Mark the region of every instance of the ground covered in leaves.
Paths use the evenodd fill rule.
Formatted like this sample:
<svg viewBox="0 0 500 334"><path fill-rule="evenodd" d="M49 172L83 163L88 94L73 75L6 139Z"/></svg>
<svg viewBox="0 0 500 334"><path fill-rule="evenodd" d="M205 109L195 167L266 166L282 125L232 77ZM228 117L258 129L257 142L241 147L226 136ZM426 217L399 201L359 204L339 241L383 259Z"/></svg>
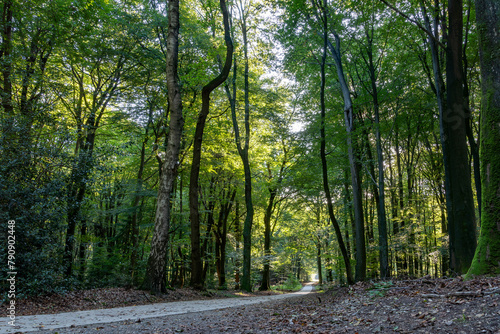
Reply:
<svg viewBox="0 0 500 334"><path fill-rule="evenodd" d="M133 289L117 288L101 288L97 289L71 291L64 294L53 294L42 296L31 297L26 299L18 299L16 306L16 314L19 316L25 315L50 314L88 310L102 309L120 307L179 301L202 300L208 300L218 298L225 298L248 297L273 294L280 294L285 292L262 292L246 293L239 291L219 291L215 290L199 291L189 288L170 290L168 293L160 295L153 295L145 291Z"/></svg>
<svg viewBox="0 0 500 334"><path fill-rule="evenodd" d="M54 331L60 333L184 333L376 333L495 333L500 334L500 277L482 278L466 281L459 279L426 279L359 283L351 287L335 288L327 291L270 303L243 307L141 320L72 328Z"/></svg>

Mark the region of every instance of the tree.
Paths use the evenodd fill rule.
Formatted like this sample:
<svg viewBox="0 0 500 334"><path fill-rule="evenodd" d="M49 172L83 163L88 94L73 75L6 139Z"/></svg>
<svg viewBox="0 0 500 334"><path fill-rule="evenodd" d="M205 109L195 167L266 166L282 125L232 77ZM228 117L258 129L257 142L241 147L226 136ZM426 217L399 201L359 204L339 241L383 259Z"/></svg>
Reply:
<svg viewBox="0 0 500 334"><path fill-rule="evenodd" d="M247 35L248 31L247 20L250 8L250 4L244 3L240 0L237 6L240 16L240 20L243 41L244 63L244 115L245 134L242 146L242 141L236 113L236 88L237 62L235 57L234 61L232 83L232 94L229 89L229 85L225 85L226 94L230 102L231 113L231 117L233 125L234 137L238 153L243 163L245 184L244 189L245 198L246 216L243 227L243 265L241 285L241 289L245 291L252 291L251 280L251 265L252 229L254 213L254 208L252 198L252 178L249 159L250 135L250 112L249 89L249 69L248 46L248 39Z"/></svg>
<svg viewBox="0 0 500 334"><path fill-rule="evenodd" d="M184 121L182 113L182 101L180 85L178 75L178 56L179 34L179 0L173 0L168 2L168 19L167 46L166 61L167 59L166 75L168 91L168 99L170 107L170 118L169 129L165 159L162 165L162 170L158 192L157 205L155 219L155 226L147 268L145 281L143 283L143 287L157 293L166 291L165 272L165 264L168 240L171 212L171 196L177 174L177 170L179 165L179 155Z"/></svg>
<svg viewBox="0 0 500 334"><path fill-rule="evenodd" d="M330 191L328 177L328 172L326 156L325 112L326 114L325 97L325 89L326 81L325 68L328 46L328 15L326 11L327 2L324 0L320 6L323 14L322 18L323 24L323 40L324 44L323 48L323 52L321 60L321 89L320 93L321 107L321 124L320 133L321 137L320 154L321 160L324 190L327 201L328 212L336 233L339 245L345 264L348 284L353 284L352 272L349 258L343 239L339 224L333 211L332 197ZM337 69L339 77L339 80L344 80L340 59L336 59ZM348 109L346 109L346 113L351 113L352 117L352 102ZM348 101L343 101L347 104L350 103L350 96ZM364 241L364 232L362 232L361 237ZM349 146L350 154L352 153L351 146ZM355 273L359 274L358 269ZM346 87L342 86L343 90ZM359 251L361 255L361 248ZM335 55L339 56L336 52Z"/></svg>
<svg viewBox="0 0 500 334"><path fill-rule="evenodd" d="M333 33L335 40L335 47L332 43L327 32L324 38L333 58L344 102L344 111L345 125L347 133L347 138L349 162L351 175L351 181L353 196L353 206L356 231L355 235L356 247L356 270L355 277L356 281L361 281L365 279L366 275L366 257L365 234L365 225L363 213L361 181L360 174L356 157L356 152L354 136L356 127L355 122L356 122L350 90L345 77L340 50L340 46L341 40L337 32L333 29ZM324 0L322 4L313 3L319 7L323 13L324 21L329 16L327 2ZM327 31L328 27L323 28Z"/></svg>
<svg viewBox="0 0 500 334"><path fill-rule="evenodd" d="M189 195L190 203L191 235L191 244L192 248L191 259L191 280L190 285L195 288L199 289L203 289L203 268L201 259L200 244L200 225L198 195L201 153L203 134L210 106L210 96L211 92L223 83L227 78L231 69L233 53L233 43L230 35L229 20L229 12L227 8L225 0L220 0L220 7L223 15L224 37L226 45L226 57L223 69L218 76L205 85L202 90L202 107L198 117L194 138L192 167L191 167Z"/></svg>
<svg viewBox="0 0 500 334"><path fill-rule="evenodd" d="M466 112L463 97L463 76L462 57L463 27L462 0L449 0L448 5L448 38L446 50L447 60L446 72L447 90L446 108L440 118L442 131L441 136L445 174L445 182L450 239L450 269L459 274L466 273L473 258L476 245L476 228L474 203L471 185L471 176L466 139L466 123L470 114Z"/></svg>
<svg viewBox="0 0 500 334"><path fill-rule="evenodd" d="M482 192L482 203L481 230L475 255L470 268L467 274L469 277L473 275L500 274L500 227L498 223L500 219L500 158L500 101L500 41L498 37L500 33L500 2L496 0L476 0L476 18L480 39L481 75L481 88L482 102L480 144Z"/></svg>

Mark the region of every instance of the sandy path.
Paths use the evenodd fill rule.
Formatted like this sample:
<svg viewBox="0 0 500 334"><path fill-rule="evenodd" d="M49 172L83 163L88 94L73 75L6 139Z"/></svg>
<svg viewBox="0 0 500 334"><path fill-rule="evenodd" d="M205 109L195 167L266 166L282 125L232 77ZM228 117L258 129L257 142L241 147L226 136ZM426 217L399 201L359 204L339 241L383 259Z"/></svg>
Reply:
<svg viewBox="0 0 500 334"><path fill-rule="evenodd" d="M0 334L6 333L27 332L37 331L43 329L54 329L95 324L101 324L122 321L135 321L142 319L215 310L269 302L293 297L302 296L312 291L314 287L312 284L307 284L301 291L287 294L244 298L232 298L208 300L191 301L163 303L115 308L42 315L21 316L15 318L15 327L8 324L11 319L5 317L0 319Z"/></svg>

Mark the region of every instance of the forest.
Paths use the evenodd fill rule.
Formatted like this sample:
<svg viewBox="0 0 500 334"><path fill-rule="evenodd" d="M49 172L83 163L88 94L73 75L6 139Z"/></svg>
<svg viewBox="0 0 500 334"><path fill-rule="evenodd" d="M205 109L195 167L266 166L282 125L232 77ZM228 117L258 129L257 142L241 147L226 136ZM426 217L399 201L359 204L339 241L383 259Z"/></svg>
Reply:
<svg viewBox="0 0 500 334"><path fill-rule="evenodd" d="M7 279L15 274L18 297L101 287L134 287L158 293L177 288L265 291L285 282L313 280L350 285L360 281L394 278L500 275L500 4L498 0L378 0L364 1L302 0L22 0L2 0L0 28L0 268L2 299L10 287Z"/></svg>

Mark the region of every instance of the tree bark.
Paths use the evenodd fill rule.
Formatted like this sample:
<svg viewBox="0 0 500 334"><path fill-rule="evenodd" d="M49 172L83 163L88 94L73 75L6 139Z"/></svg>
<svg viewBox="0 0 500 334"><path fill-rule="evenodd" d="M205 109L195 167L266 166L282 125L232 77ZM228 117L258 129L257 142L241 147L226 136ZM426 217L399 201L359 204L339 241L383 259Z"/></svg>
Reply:
<svg viewBox="0 0 500 334"><path fill-rule="evenodd" d="M481 230L475 255L467 276L488 274L495 275L500 274L500 144L500 41L498 37L500 33L500 0L476 0L476 18L479 35L480 45L481 84L482 104L480 139L482 195L482 203Z"/></svg>
<svg viewBox="0 0 500 334"><path fill-rule="evenodd" d="M226 48L226 57L224 67L219 75L202 88L202 106L197 123L193 143L193 157L190 178L189 196L190 204L191 234L191 245L192 249L191 256L191 278L190 285L194 288L199 289L203 289L203 270L200 246L200 223L198 191L199 185L199 177L201 158L201 150L204 130L210 106L210 96L211 92L225 81L231 69L233 53L233 43L230 35L229 18L229 13L227 9L225 0L220 0L220 5L223 16Z"/></svg>
<svg viewBox="0 0 500 334"><path fill-rule="evenodd" d="M462 0L449 0L448 5L449 22L448 27L448 41L446 50L447 60L446 72L447 76L447 102L441 118L443 155L445 174L445 183L448 217L448 225L450 240L450 268L454 273L461 274L466 273L474 256L476 245L476 232L475 211L471 183L471 177L466 138L466 124L469 116L465 114L465 107L463 99L462 44L463 27Z"/></svg>
<svg viewBox="0 0 500 334"><path fill-rule="evenodd" d="M151 245L151 249L147 265L145 281L143 283L143 288L147 289L154 293L166 292L165 266L169 235L171 210L171 198L175 180L179 164L179 156L182 132L184 123L182 112L182 102L180 85L178 75L179 0L172 0L168 2L168 17L169 23L167 37L166 74L168 93L168 100L170 108L170 121L165 160L162 165L162 169L159 186L155 219L155 225Z"/></svg>

